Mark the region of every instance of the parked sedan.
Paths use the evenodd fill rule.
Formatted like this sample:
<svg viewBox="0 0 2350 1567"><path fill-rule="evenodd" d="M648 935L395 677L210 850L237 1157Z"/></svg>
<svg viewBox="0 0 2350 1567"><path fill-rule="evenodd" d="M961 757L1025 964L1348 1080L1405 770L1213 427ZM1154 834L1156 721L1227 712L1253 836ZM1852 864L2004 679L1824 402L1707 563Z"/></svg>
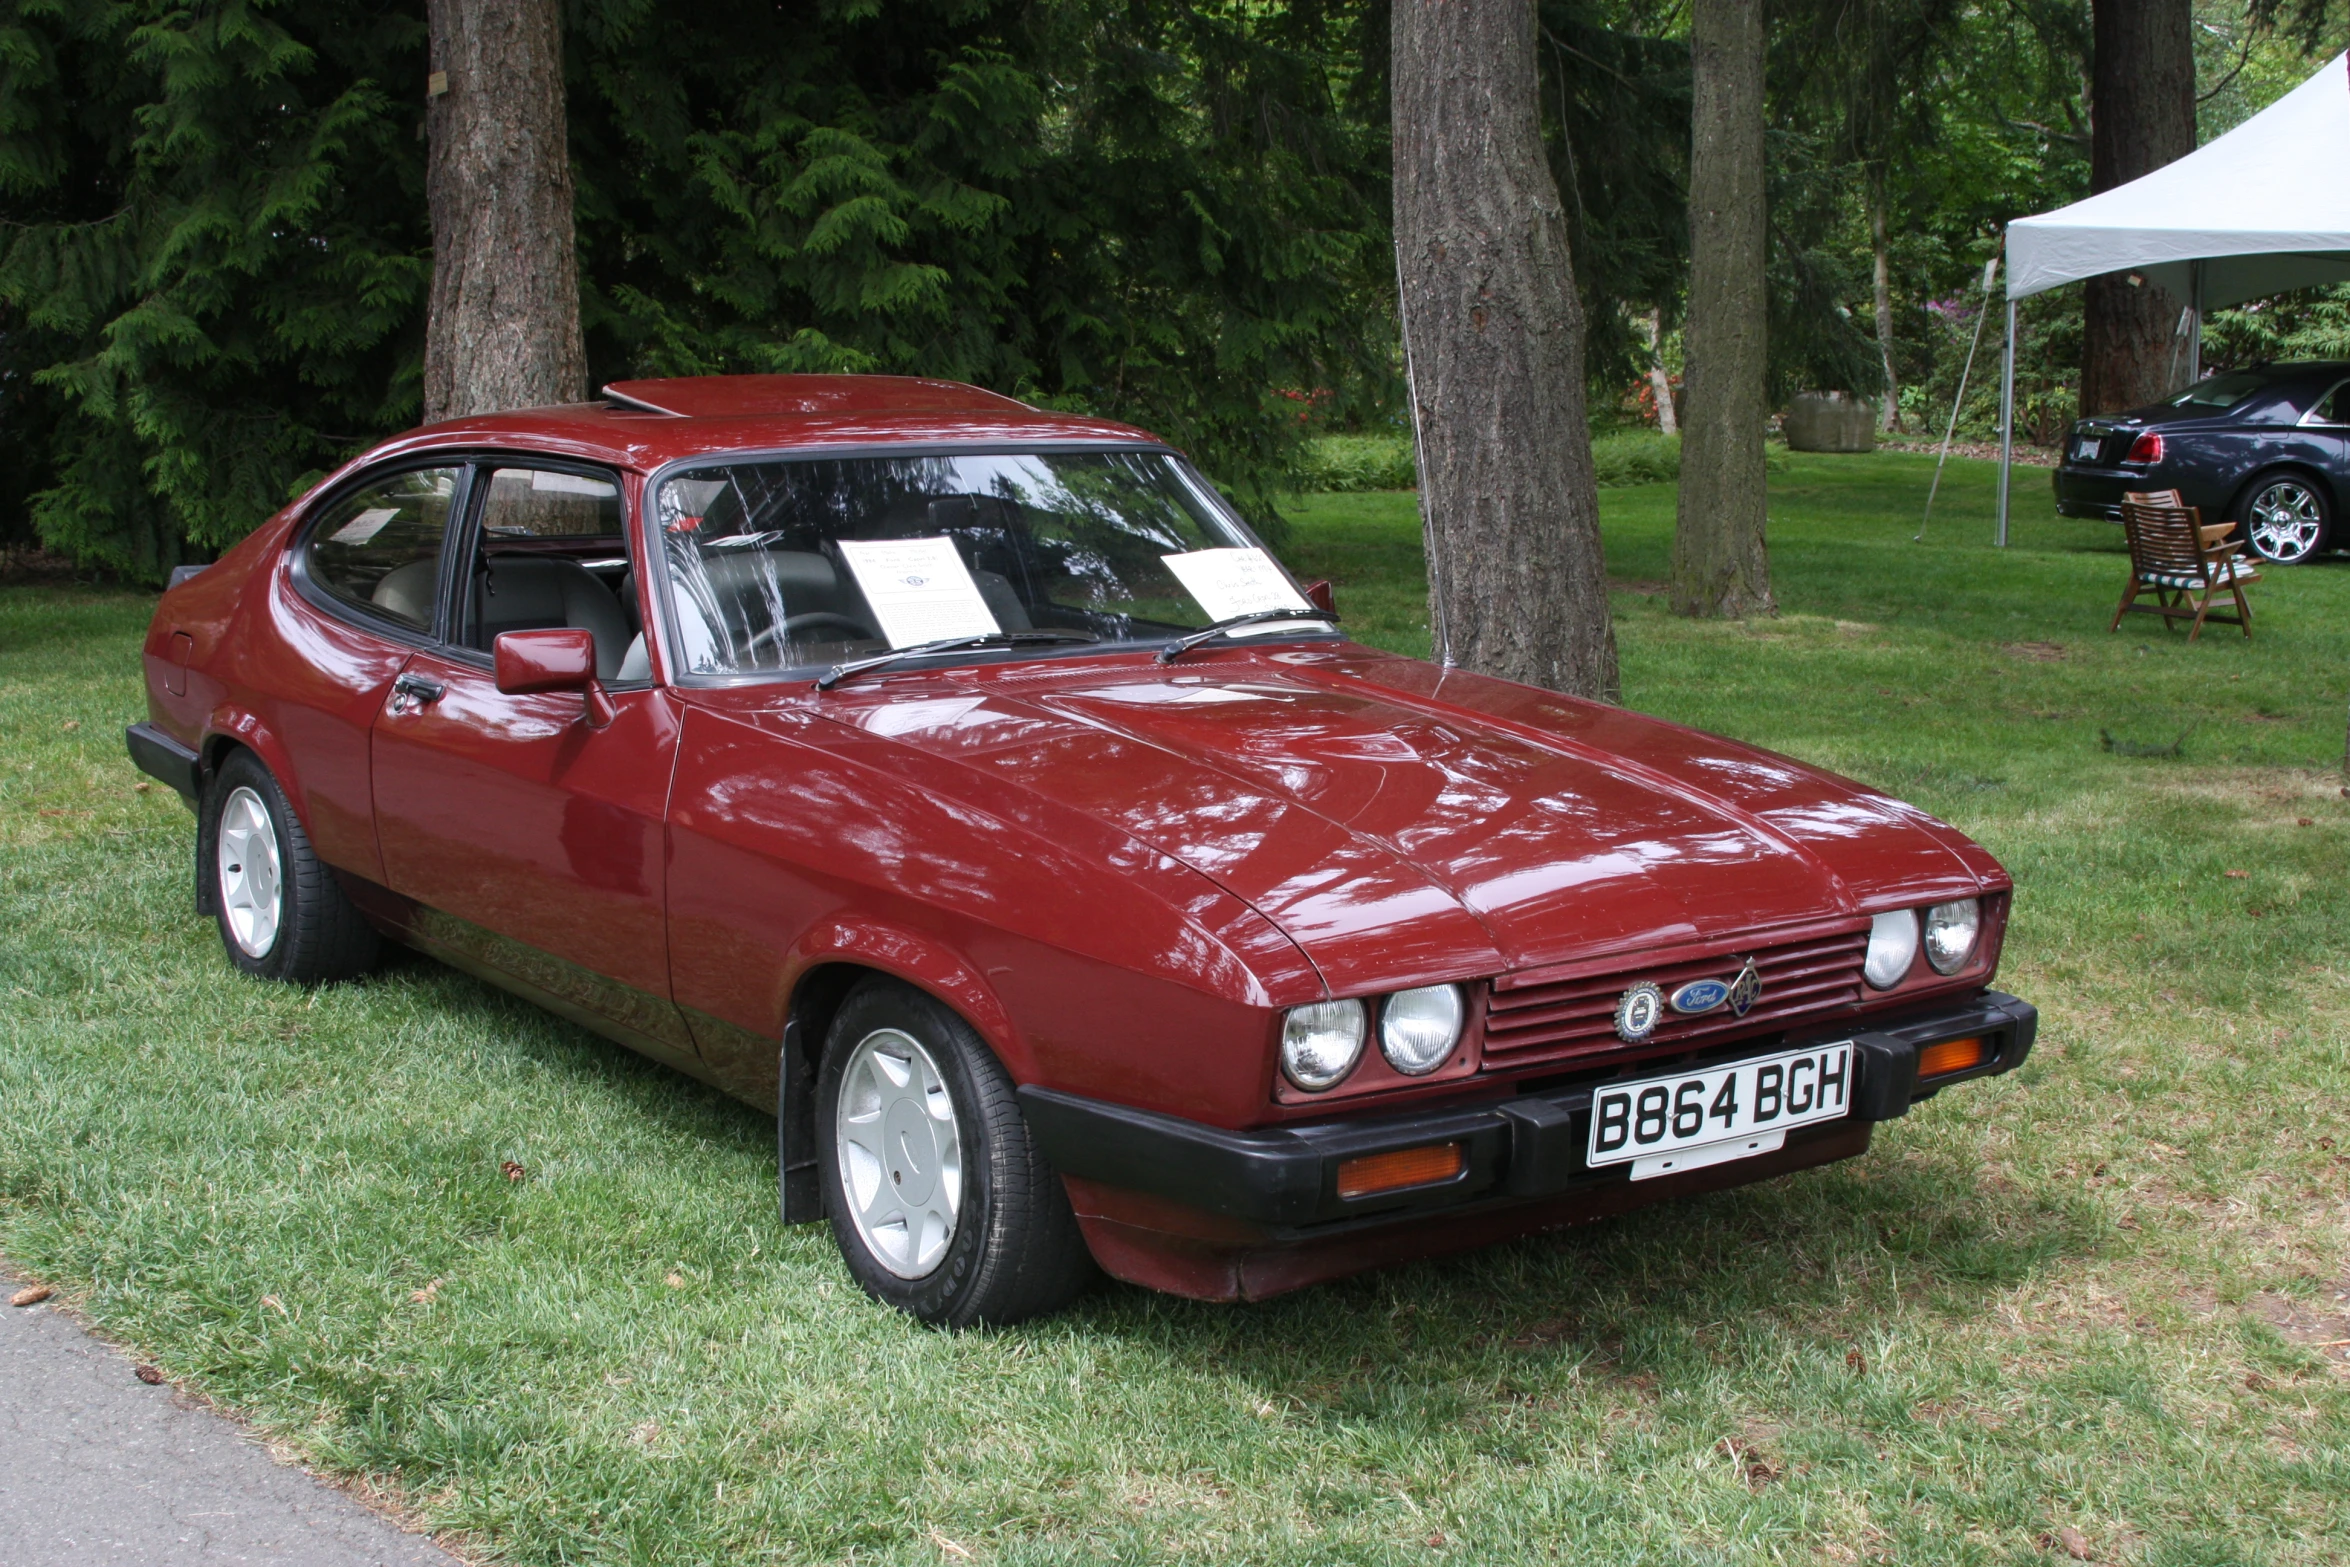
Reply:
<svg viewBox="0 0 2350 1567"><path fill-rule="evenodd" d="M874 1296L937 1324L1010 1321L1066 1302L1096 1270L1196 1298L1241 1299L1861 1155L1876 1124L1950 1085L2016 1068L2034 1042L2034 1009L1993 989L2012 886L1990 854L1921 811L1795 761L1625 711L1368 649L1335 630L1325 585L1296 583L1180 455L1145 433L935 381L753 376L618 384L600 403L438 424L373 449L162 598L144 649L151 716L128 731L132 757L196 808L195 895L240 970L304 984L359 975L389 940L431 953L775 1114L783 1220L828 1220L852 1275Z"/></svg>
<svg viewBox="0 0 2350 1567"><path fill-rule="evenodd" d="M2176 489L2209 520L2230 519L2243 525L2238 537L2263 559L2287 565L2306 562L2333 545L2333 521L2350 479L2350 361L2254 366L2209 377L2165 402L2124 414L2083 419L2074 425L2053 481L2060 515L2118 521L2124 491Z"/></svg>

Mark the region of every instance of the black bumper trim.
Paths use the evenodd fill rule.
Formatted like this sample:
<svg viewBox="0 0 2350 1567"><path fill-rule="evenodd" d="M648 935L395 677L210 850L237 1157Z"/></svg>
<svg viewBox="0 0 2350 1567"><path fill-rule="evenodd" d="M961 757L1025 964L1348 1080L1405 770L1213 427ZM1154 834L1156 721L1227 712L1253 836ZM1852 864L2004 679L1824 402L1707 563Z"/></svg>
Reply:
<svg viewBox="0 0 2350 1567"><path fill-rule="evenodd" d="M1155 1195L1187 1206L1283 1229L1449 1207L1478 1196L1533 1198L1629 1178L1623 1165L1592 1172L1583 1163L1593 1084L1470 1106L1235 1132L1163 1114L1030 1085L1017 1090L1028 1125L1042 1152L1060 1173ZM1954 1082L2011 1071L2027 1057L2036 1034L2037 1010L2014 996L1988 990L1971 1001L1848 1031L1814 1031L1786 1040L1787 1048L1850 1037L1857 1053L1852 1121L1879 1121L1904 1115L1912 1103ZM1443 1185L1355 1200L1336 1195L1337 1168L1348 1158L1447 1141L1461 1141L1467 1156L1464 1173ZM1992 1038L1993 1054L1978 1067L1919 1083L1916 1062L1925 1045L1974 1035ZM1743 1054L1781 1048L1764 1041L1747 1041Z"/></svg>
<svg viewBox="0 0 2350 1567"><path fill-rule="evenodd" d="M192 808L198 803L201 790L200 755L152 724L138 723L127 727L125 737L130 758L143 772L171 786Z"/></svg>

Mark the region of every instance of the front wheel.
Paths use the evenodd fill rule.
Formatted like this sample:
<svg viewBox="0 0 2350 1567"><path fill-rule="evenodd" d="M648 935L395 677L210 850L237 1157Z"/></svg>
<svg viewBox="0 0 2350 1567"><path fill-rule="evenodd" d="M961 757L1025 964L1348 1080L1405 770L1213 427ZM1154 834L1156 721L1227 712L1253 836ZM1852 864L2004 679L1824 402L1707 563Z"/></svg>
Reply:
<svg viewBox="0 0 2350 1567"><path fill-rule="evenodd" d="M2279 472L2258 476L2247 489L2240 512L2250 547L2261 559L2280 565L2296 565L2308 560L2326 549L2330 532L2330 504L2317 485L2297 473Z"/></svg>
<svg viewBox="0 0 2350 1567"><path fill-rule="evenodd" d="M257 977L307 985L354 977L372 967L379 953L379 939L342 892L330 869L313 854L304 828L268 768L250 751L238 750L227 758L206 790L199 871L213 880L209 889L226 953L239 968Z"/></svg>
<svg viewBox="0 0 2350 1567"><path fill-rule="evenodd" d="M827 1211L847 1267L867 1293L930 1324L951 1327L1009 1323L1057 1309L1087 1287L1094 1269L1061 1184L1032 1143L1004 1068L973 1029L938 1000L896 981L873 979L851 992L832 1024L818 1077L815 1116Z"/></svg>

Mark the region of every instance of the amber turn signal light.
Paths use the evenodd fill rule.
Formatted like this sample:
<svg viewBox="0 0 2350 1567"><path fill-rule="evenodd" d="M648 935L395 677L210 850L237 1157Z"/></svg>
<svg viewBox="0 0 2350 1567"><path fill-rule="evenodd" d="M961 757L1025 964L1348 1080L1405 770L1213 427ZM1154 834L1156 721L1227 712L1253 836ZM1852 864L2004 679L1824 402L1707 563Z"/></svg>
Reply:
<svg viewBox="0 0 2350 1567"><path fill-rule="evenodd" d="M1988 1058L1985 1041L1979 1037L1968 1037L1936 1043L1920 1052L1917 1071L1920 1078L1939 1076L1975 1067Z"/></svg>
<svg viewBox="0 0 2350 1567"><path fill-rule="evenodd" d="M1466 1166L1463 1144L1452 1142L1394 1151L1347 1160L1340 1164L1337 1175L1337 1193L1345 1199L1440 1183L1458 1176Z"/></svg>

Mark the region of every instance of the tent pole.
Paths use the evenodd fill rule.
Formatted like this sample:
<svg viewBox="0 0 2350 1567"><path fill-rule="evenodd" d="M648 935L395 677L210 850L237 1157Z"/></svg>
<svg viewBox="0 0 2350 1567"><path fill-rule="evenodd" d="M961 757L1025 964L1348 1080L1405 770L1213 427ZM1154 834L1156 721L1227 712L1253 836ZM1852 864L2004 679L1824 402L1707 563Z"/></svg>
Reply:
<svg viewBox="0 0 2350 1567"><path fill-rule="evenodd" d="M2012 461L2017 305L2012 295L2007 302L2006 337L2003 355L2000 423L2001 447L1997 515L1997 546L2005 549L2009 539L2009 516L2010 476Z"/></svg>
<svg viewBox="0 0 2350 1567"><path fill-rule="evenodd" d="M2192 264L2192 300L2193 318L2188 349L2190 375L2187 384L2192 385L2203 379L2201 353L2205 307L2204 302L2204 283L2205 263L2199 260Z"/></svg>
<svg viewBox="0 0 2350 1567"><path fill-rule="evenodd" d="M1919 532L1913 538L1913 542L1922 542L1933 508L1972 368L1978 350L1984 325L1988 319L1990 296L2000 259L1996 255L1986 264L1983 280L1983 305L1978 314L1967 357L1965 361L1926 502Z"/></svg>

